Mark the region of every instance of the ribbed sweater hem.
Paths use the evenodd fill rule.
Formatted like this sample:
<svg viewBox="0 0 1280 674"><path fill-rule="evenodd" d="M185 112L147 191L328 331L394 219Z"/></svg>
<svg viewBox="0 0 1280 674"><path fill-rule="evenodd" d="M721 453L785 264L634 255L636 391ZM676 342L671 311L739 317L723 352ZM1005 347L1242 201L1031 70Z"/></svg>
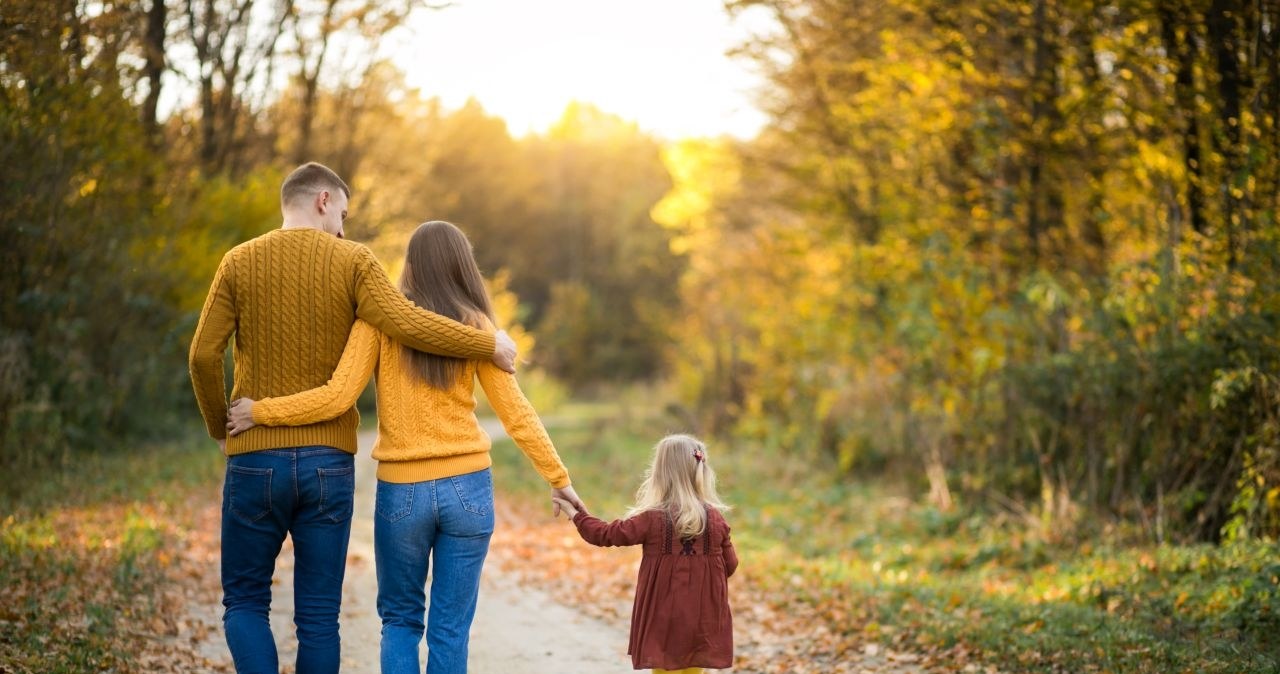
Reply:
<svg viewBox="0 0 1280 674"><path fill-rule="evenodd" d="M226 454L230 456L271 449L314 446L322 446L333 447L352 454L356 453L358 448L357 435L359 416L354 409L330 421L304 426L257 426L240 435L228 438Z"/></svg>
<svg viewBox="0 0 1280 674"><path fill-rule="evenodd" d="M379 460L377 474L379 480L392 483L413 483L439 479L480 471L490 467L492 463L490 452L486 450L478 452L399 461Z"/></svg>

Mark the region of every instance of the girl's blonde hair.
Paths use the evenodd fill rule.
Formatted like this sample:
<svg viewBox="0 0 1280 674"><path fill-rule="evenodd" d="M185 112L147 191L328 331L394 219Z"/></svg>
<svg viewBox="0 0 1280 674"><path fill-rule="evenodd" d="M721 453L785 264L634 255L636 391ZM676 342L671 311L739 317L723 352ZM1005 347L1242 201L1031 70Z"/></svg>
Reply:
<svg viewBox="0 0 1280 674"><path fill-rule="evenodd" d="M627 518L653 509L667 512L674 522L675 528L681 538L698 537L706 530L706 506L725 512L729 507L720 500L716 490L716 475L710 466L705 444L693 436L675 433L664 438L655 445L652 461L636 494L636 503L627 514Z"/></svg>

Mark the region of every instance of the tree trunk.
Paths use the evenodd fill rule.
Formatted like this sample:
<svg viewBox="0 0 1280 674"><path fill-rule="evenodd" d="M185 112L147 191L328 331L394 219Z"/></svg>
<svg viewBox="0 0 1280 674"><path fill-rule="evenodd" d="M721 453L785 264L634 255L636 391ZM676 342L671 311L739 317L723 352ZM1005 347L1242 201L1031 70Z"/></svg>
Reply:
<svg viewBox="0 0 1280 674"><path fill-rule="evenodd" d="M299 140L294 153L294 163L301 164L309 160L311 153L311 140L317 101L318 83L326 57L331 35L334 31L333 20L337 0L329 0L326 5L320 28L319 51L314 64L309 69L304 46L305 42L300 34L298 35L300 64L299 69L299 76L303 86L303 96L299 122Z"/></svg>
<svg viewBox="0 0 1280 674"><path fill-rule="evenodd" d="M163 73L165 68L165 47L167 8L165 0L152 0L152 4L147 13L147 28L144 39L145 61L144 71L149 86L142 112L142 121L154 150L160 143L158 124L158 104L161 91Z"/></svg>
<svg viewBox="0 0 1280 674"><path fill-rule="evenodd" d="M1061 115L1057 107L1057 95L1058 83L1057 70L1060 54L1053 35L1053 19L1049 15L1048 0L1038 0L1035 7L1033 62L1030 92L1031 102L1030 149L1027 168L1028 189L1026 229L1033 264L1038 262L1043 252L1042 247L1044 234L1061 226L1063 215L1063 199L1059 182L1046 175L1055 132L1061 127Z"/></svg>
<svg viewBox="0 0 1280 674"><path fill-rule="evenodd" d="M1255 20L1256 35L1254 39L1257 49L1256 62L1264 65L1258 70L1265 83L1258 87L1254 100L1254 118L1262 127L1257 135L1264 156L1276 157L1280 150L1280 2L1262 2L1259 6L1261 10ZM1262 202L1257 205L1264 210L1280 208L1280 167L1273 161L1259 177L1254 199Z"/></svg>
<svg viewBox="0 0 1280 674"><path fill-rule="evenodd" d="M1101 222L1105 203L1105 194L1103 186L1106 164L1105 152L1100 131L1104 127L1101 113L1102 105L1100 101L1089 110L1089 124L1083 124L1084 144L1084 162L1087 167L1088 183L1087 188L1088 192L1081 224L1081 237L1087 248L1086 261L1091 276L1098 282L1105 283L1107 264L1107 246ZM1094 43L1096 32L1093 24L1095 8L1091 5L1086 7L1085 16L1079 17L1080 23L1074 32L1076 56L1080 64L1081 75L1090 97L1097 95L1103 88Z"/></svg>
<svg viewBox="0 0 1280 674"><path fill-rule="evenodd" d="M1240 229L1243 225L1239 191L1236 184L1241 180L1241 142L1243 120L1241 116L1241 91L1243 87L1243 78L1238 55L1240 48L1240 19L1244 9L1238 0L1214 0L1206 21L1208 43L1214 46L1218 76L1218 91L1221 101L1220 121L1223 126L1222 132L1214 135L1218 142L1218 150L1225 159L1225 171L1222 178L1223 216L1228 252L1228 264L1232 269L1238 264Z"/></svg>
<svg viewBox="0 0 1280 674"><path fill-rule="evenodd" d="M1194 75L1195 61L1194 43L1191 34L1197 23L1185 14L1189 12L1185 7L1172 8L1169 3L1159 3L1164 49L1173 63L1175 70L1175 107L1179 112L1185 166L1187 171L1187 187L1188 219L1193 231L1203 235L1207 228L1204 210L1203 183L1203 165L1201 150Z"/></svg>

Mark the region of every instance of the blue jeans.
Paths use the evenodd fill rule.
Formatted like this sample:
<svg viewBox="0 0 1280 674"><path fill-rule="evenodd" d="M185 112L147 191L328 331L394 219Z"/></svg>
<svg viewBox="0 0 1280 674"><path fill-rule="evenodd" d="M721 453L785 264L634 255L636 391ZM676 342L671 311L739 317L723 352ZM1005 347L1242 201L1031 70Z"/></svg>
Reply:
<svg viewBox="0 0 1280 674"><path fill-rule="evenodd" d="M293 540L295 560L294 584L296 632L299 644L296 662L296 674L336 674L339 670L340 646L338 620L353 506L354 470L353 456L335 448L314 446L256 451L228 458L222 505L221 576L225 610L223 618L227 640L238 674L279 674L278 657L269 622L272 578L276 560L287 533Z"/></svg>
<svg viewBox="0 0 1280 674"><path fill-rule="evenodd" d="M377 608L382 621L381 666L383 674L419 673L419 646L424 634L425 588L430 559L434 560L430 598L430 610L425 628L428 651L427 674L467 674L469 631L476 610L480 576L494 526L492 477L489 468L478 472L416 483L401 484L379 481L376 495L375 552L378 583Z"/></svg>

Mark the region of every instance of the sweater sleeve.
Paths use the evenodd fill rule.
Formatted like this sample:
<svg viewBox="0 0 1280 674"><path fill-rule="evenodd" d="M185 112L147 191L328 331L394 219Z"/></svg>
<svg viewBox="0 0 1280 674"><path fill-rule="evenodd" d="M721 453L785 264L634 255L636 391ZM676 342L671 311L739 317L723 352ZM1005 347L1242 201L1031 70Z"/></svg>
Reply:
<svg viewBox="0 0 1280 674"><path fill-rule="evenodd" d="M583 511L579 511L573 520L581 536L586 542L601 547L637 545L645 541L650 520L649 513L641 513L630 518L617 520L607 523Z"/></svg>
<svg viewBox="0 0 1280 674"><path fill-rule="evenodd" d="M504 371L486 360L477 364L477 375L484 391L507 433L530 461L540 476L554 488L562 488L571 484L568 473L536 412L521 390L514 375Z"/></svg>
<svg viewBox="0 0 1280 674"><path fill-rule="evenodd" d="M189 352L189 370L197 403L210 436L218 440L226 438L227 406L223 359L228 342L236 327L236 313L234 303L233 274L231 254L227 253L220 262L201 313Z"/></svg>
<svg viewBox="0 0 1280 674"><path fill-rule="evenodd" d="M287 396L262 399L254 404L252 414L255 424L267 426L294 426L311 424L336 418L353 406L369 380L378 359L380 342L380 336L376 328L362 320L357 320L353 325L342 355L330 379L324 385Z"/></svg>
<svg viewBox="0 0 1280 674"><path fill-rule="evenodd" d="M355 288L356 312L358 316L398 342L417 350L434 354L468 359L487 360L492 359L495 349L495 342L492 334L418 307L392 285L380 263L368 248L361 246L357 250Z"/></svg>

